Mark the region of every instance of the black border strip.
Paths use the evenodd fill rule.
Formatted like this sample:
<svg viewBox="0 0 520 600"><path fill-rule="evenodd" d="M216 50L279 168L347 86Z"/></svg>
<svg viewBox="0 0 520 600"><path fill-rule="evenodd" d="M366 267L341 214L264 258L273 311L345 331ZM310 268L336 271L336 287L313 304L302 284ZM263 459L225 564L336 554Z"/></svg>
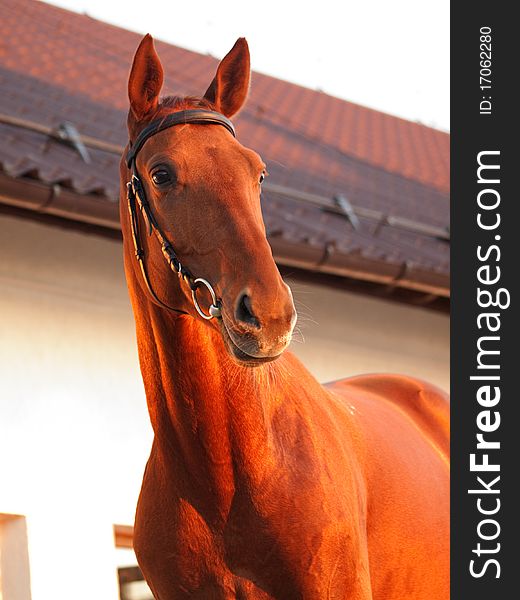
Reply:
<svg viewBox="0 0 520 600"><path fill-rule="evenodd" d="M452 60L451 80L452 144L451 166L452 208L452 511L451 527L452 557L451 598L478 600L517 597L516 577L520 570L516 565L519 495L517 458L519 454L520 432L518 415L520 367L516 345L520 329L518 319L518 259L520 255L520 237L517 220L519 195L516 187L519 152L513 145L513 135L520 130L513 102L518 105L513 88L516 79L519 37L511 3L476 1L472 3L452 3L451 38ZM487 76L480 36L482 27L491 29L491 88L480 89L481 68ZM470 470L471 454L477 465L487 461L500 471ZM478 433L488 442L500 442L500 448L477 449ZM478 182L478 156L486 164L500 165L499 169L483 169ZM484 225L494 224L500 214L500 223L494 230L478 227L478 213ZM494 284L478 281L479 270L481 280L494 280L500 268L500 279ZM495 209L483 209L478 205L479 193L481 204L498 204ZM499 306L484 307L489 298L498 299ZM501 379L470 379L474 376L484 377L495 376ZM479 348L500 353L481 353L479 367ZM500 389L500 400L495 403L496 387ZM479 306L478 288L490 293L481 293ZM496 317L482 317L493 312ZM491 395L485 395L487 384Z"/></svg>

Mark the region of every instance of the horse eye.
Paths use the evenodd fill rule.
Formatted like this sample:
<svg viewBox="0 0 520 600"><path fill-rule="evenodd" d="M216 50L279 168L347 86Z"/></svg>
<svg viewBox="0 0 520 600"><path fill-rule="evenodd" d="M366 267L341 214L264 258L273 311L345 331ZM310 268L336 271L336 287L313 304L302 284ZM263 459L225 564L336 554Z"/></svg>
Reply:
<svg viewBox="0 0 520 600"><path fill-rule="evenodd" d="M167 183L171 180L169 172L165 170L161 169L159 169L152 174L151 177L155 185L163 185Z"/></svg>
<svg viewBox="0 0 520 600"><path fill-rule="evenodd" d="M264 171L260 174L259 182L261 185L262 183L265 179L265 171Z"/></svg>

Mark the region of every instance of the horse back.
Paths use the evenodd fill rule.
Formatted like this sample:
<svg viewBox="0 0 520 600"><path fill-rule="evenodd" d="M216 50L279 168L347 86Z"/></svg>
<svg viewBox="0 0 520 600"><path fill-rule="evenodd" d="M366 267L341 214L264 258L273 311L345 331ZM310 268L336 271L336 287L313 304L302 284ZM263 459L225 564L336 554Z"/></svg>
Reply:
<svg viewBox="0 0 520 600"><path fill-rule="evenodd" d="M335 398L334 407L342 406L344 414L350 414L359 464L367 487L367 540L373 600L421 600L428 598L447 600L449 595L449 406L446 395L434 386L410 377L395 375L367 375L335 382L327 386Z"/></svg>
<svg viewBox="0 0 520 600"><path fill-rule="evenodd" d="M448 460L450 456L450 433L449 402L447 394L435 386L419 379L403 375L383 374L372 374L352 377L327 384L327 388L343 396L355 396L357 391L378 397L380 401L391 404L399 411L403 413L421 430L423 434L439 451Z"/></svg>

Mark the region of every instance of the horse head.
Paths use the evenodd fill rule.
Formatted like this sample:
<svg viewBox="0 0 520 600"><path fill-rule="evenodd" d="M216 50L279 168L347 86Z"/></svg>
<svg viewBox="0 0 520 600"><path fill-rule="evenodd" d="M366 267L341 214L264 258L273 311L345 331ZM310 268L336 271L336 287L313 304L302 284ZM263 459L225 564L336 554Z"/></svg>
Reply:
<svg viewBox="0 0 520 600"><path fill-rule="evenodd" d="M218 330L231 356L243 365L253 366L277 358L289 344L296 319L291 291L281 278L268 243L261 211L261 185L266 175L266 166L258 154L240 143L233 135L234 131L229 119L241 109L247 98L250 76L250 59L246 39L240 38L219 65L215 76L203 97L159 97L163 82L163 69L151 38L148 34L141 42L135 54L128 85L130 108L128 116L129 152L136 151L130 160L123 158L121 165L121 182L135 181L128 189L130 212L121 209L122 225L125 244L125 264L131 290L139 286L140 297L172 309L172 314L185 313L195 319L206 319L207 326ZM196 121L194 113L209 115L209 120ZM186 120L178 123L172 115L177 113ZM138 209L132 209L132 197L138 201ZM160 127L174 121L176 126ZM133 260L134 249L138 255L138 261ZM170 267L181 272L179 278ZM134 236L135 249L130 243Z"/></svg>

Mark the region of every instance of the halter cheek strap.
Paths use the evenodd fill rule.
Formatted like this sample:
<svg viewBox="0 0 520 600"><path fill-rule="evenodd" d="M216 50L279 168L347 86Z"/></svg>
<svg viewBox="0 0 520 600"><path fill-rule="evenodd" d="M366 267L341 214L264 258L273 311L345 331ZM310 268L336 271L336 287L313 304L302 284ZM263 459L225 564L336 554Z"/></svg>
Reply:
<svg viewBox="0 0 520 600"><path fill-rule="evenodd" d="M147 272L145 260L145 252L141 243L138 207L147 226L148 235L154 233L161 246L162 254L172 270L190 286L194 306L200 316L207 320L221 316L221 301L217 297L210 283L206 279L194 277L188 268L182 265L172 245L162 232L152 211L136 167L136 158L138 153L149 138L159 132L178 124L215 124L223 126L235 137L235 130L233 124L223 115L214 111L194 109L189 109L171 114L162 119L154 121L144 128L130 146L126 158L127 165L131 172L131 180L127 184L127 196L135 255L138 262L145 285L153 301L158 305L169 310L183 314L189 314L184 311L167 305L159 298L154 290ZM212 297L212 302L206 314L201 308L197 299L197 290L202 286L206 287Z"/></svg>

